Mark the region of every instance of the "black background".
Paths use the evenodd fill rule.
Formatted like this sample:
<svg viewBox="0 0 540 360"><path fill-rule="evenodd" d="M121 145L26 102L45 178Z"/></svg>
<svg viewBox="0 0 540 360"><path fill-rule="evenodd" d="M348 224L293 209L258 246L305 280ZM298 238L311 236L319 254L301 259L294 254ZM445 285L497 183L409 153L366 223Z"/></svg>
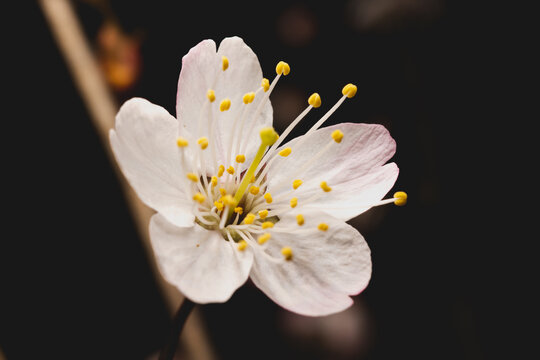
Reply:
<svg viewBox="0 0 540 360"><path fill-rule="evenodd" d="M346 354L327 349L318 338L300 339L286 332L288 315L249 283L238 291L228 303L200 307L212 344L220 358L301 359L464 359L535 358L525 351L534 333L523 331L534 322L524 303L530 299L521 293L521 283L535 264L525 260L524 240L535 241L534 236L524 235L513 219L521 209L510 201L528 192L525 180L511 186L509 179L529 177L534 166L521 167L520 156L510 155L506 148L532 144L513 135L512 128L524 133L532 118L517 116L499 90L519 69L505 62L506 55L519 58L518 45L506 30L514 9L497 9L464 2L441 2L442 7L429 16L412 15L378 28L358 29L351 20L351 1L305 2L195 3L110 1L125 31L142 33L143 72L134 89L118 95L119 103L132 96L142 96L174 113L177 80L182 56L201 39L239 35L251 46L260 59L264 74L271 78L276 62L285 59L292 67L291 75L281 81L272 98L277 120L286 123L296 116L275 108L295 94L304 99L312 92L320 92L326 110L338 98L341 87L350 81L358 85L358 94L331 117L329 124L346 121L384 124L399 144L394 160L401 169L395 190L407 190L410 200L406 207L386 206L353 221L371 246L374 266L371 284L354 302L369 315L366 346ZM168 332L168 315L114 174L81 99L36 3L23 1L8 23L3 53L6 75L2 139L4 226L0 252L0 346L8 359L145 359L160 348ZM290 8L301 9L316 24L313 36L303 44L291 43L283 29L284 16ZM89 2L74 2L89 38L94 38L103 18ZM534 288L538 281L530 281L525 288Z"/></svg>

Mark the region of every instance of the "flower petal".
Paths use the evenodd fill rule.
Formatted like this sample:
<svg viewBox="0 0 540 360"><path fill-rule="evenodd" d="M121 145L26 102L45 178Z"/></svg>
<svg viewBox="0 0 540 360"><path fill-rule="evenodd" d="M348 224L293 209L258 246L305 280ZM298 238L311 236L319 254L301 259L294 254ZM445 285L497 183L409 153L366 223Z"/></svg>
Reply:
<svg viewBox="0 0 540 360"><path fill-rule="evenodd" d="M352 304L352 299L348 296L360 293L368 284L371 274L371 261L369 247L360 233L345 222L317 211L304 212L305 224L301 227L296 224L296 215L288 213L274 226L271 239L267 241L267 252L275 257L281 257L280 249L286 246L291 247L293 254L292 260L279 262L269 258L258 249L254 252L255 257L250 276L255 284L276 303L289 310L303 315L314 316L327 315L344 310ZM328 225L327 231L317 230L317 225L322 222Z"/></svg>
<svg viewBox="0 0 540 360"><path fill-rule="evenodd" d="M374 124L364 124L344 123L320 129L312 133L297 149L293 146L300 138L294 139L282 147L293 147L293 152L287 158L277 158L269 172L269 190L277 195L290 190L292 181L297 178L303 180L303 184L291 196L296 196L300 207L303 201L315 194L321 193L320 182L325 181L333 189L308 206L320 209L338 218L346 221L364 212L383 197L391 188L397 178L399 170L394 163L382 165L395 154L395 142L383 126ZM301 174L297 172L316 154L329 143L332 144L330 150L326 152L313 164ZM331 134L338 129L344 133L344 137L340 143L332 143Z"/></svg>
<svg viewBox="0 0 540 360"><path fill-rule="evenodd" d="M251 49L239 37L230 37L222 41L216 53L216 44L211 40L205 40L191 49L187 55L183 57L181 70L178 84L177 105L177 116L180 122L196 137L206 136L215 146L217 161L221 164L227 165L227 154L234 151L231 146L241 142L246 144L243 151L249 164L260 142L257 130L272 124L272 107L268 99L258 113L257 110L265 95L261 91L249 105L243 104L243 96L249 92L254 92L261 87L262 73L258 59ZM242 116L246 119L242 134L234 142L233 137L233 123L235 119L239 120ZM232 102L228 111L219 111L220 102L227 98ZM209 103L206 92L210 89L214 90L216 99L213 103ZM227 70L222 71L222 56L227 56L229 63ZM208 163L207 168L215 171L212 164ZM251 136L247 133L253 122ZM237 124L235 134L240 129ZM230 154L233 159L238 154ZM213 134L209 134L212 128Z"/></svg>
<svg viewBox="0 0 540 360"><path fill-rule="evenodd" d="M163 108L140 98L134 98L127 101L120 109L116 117L115 130L110 130L110 140L113 152L122 171L135 191L144 203L161 213L171 222L179 226L189 226L193 224L194 217L191 210L192 202L187 197L183 189L187 188L185 175L182 173L180 159L176 145L176 138L178 131L178 121Z"/></svg>
<svg viewBox="0 0 540 360"><path fill-rule="evenodd" d="M264 127L272 126L272 107L269 99L265 100L264 105L260 106L265 97L265 93L260 90L253 102L247 105L243 103L243 96L249 92L254 92L261 88L261 81L264 77L257 57L251 48L247 46L240 37L230 37L224 39L220 44L218 51L219 57L226 56L230 62L227 70L223 72L216 86L216 95L229 98L232 104L229 111L219 114L219 128L226 148L232 145L231 140L234 135L231 131L235 118L245 117L245 123L243 135L236 138L236 142L240 141L245 144L245 154L248 159L248 165L260 144L259 130ZM247 133L251 127L251 134Z"/></svg>
<svg viewBox="0 0 540 360"><path fill-rule="evenodd" d="M157 258L160 270L166 280L177 287L186 297L198 303L226 302L236 290L247 280L253 260L253 255L251 251L238 251L234 245L224 239L218 232L207 230L197 225L187 228L176 227L159 214L152 216L150 224L150 235L154 251Z"/></svg>

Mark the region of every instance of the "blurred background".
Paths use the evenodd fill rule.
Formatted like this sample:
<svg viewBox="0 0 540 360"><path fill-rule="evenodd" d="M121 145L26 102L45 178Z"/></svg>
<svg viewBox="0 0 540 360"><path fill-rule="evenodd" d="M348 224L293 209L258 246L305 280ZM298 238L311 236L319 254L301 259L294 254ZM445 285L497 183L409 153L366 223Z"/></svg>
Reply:
<svg viewBox="0 0 540 360"><path fill-rule="evenodd" d="M225 36L240 35L259 57L264 75L272 80L276 63L283 59L291 65L292 73L281 81L272 95L276 129L281 132L305 106L310 93L320 93L325 111L339 98L342 85L351 82L358 86L357 96L344 104L327 123L360 122L384 124L398 143L394 160L401 169L395 190L406 190L410 198L406 207L387 206L374 209L350 222L364 235L372 250L373 274L369 287L354 299L355 305L341 314L320 318L301 317L280 308L249 282L226 303L199 306L201 325L215 359L453 359L536 358L524 350L530 342L521 324L531 322L530 314L517 315L523 304L518 283L523 277L510 275L510 270L529 263L516 260L519 232L506 233L507 218L501 219L500 212L512 210L501 202L510 195L500 186L515 164L513 158L498 156L509 141L497 140L504 107L492 96L505 75L496 62L508 49L499 31L506 22L492 12L495 5L480 7L471 2L436 0L360 0L251 2L75 0L71 3L116 104L135 96L144 97L175 114L176 89L182 56L200 41L209 37L219 43ZM37 2L23 1L15 12L3 12L10 27L4 33L5 78L3 162L7 216L3 216L5 231L0 242L0 352L8 359L155 359L169 332L169 313L121 187L88 110ZM312 112L304 124L311 124L322 112ZM180 351L179 358L190 359L198 356ZM513 125L528 120L512 117Z"/></svg>

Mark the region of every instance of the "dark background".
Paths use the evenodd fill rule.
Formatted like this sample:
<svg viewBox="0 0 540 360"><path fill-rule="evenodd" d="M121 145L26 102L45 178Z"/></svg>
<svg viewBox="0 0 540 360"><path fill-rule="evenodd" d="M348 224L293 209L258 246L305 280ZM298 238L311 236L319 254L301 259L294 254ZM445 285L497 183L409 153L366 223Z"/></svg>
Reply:
<svg viewBox="0 0 540 360"><path fill-rule="evenodd" d="M200 306L214 350L222 359L458 359L535 358L526 348L536 336L524 329L532 320L519 286L534 263L525 261L519 225L512 225L516 208L507 201L519 196L521 188L509 192L507 179L529 174L505 148L515 146L510 130L532 120L506 113L508 103L497 96L508 73L503 55L515 54L516 43L506 29L513 9L496 9L467 2L415 0L385 1L267 2L223 2L110 1L111 9L124 32L135 35L140 44L141 74L129 89L115 92L119 103L134 95L144 97L175 114L175 94L182 56L201 39L240 35L259 57L264 74L272 80L275 63L285 59L293 69L272 94L276 125L279 132L301 111L310 93L319 92L326 110L339 98L341 87L349 81L358 85L357 96L344 104L328 123L351 122L381 123L387 127L399 145L394 160L401 170L395 189L408 191L409 203L403 208L392 206L374 209L351 222L364 234L372 250L373 276L369 287L355 299L355 307L337 317L321 319L300 318L281 309L248 283L228 303ZM168 331L169 318L118 183L87 112L36 2L26 2L7 24L3 57L8 60L4 104L3 129L4 227L0 252L0 346L8 359L146 359L161 347ZM74 1L89 40L94 41L106 15L93 1ZM384 2L387 10L372 10ZM316 121L316 113L304 123Z"/></svg>

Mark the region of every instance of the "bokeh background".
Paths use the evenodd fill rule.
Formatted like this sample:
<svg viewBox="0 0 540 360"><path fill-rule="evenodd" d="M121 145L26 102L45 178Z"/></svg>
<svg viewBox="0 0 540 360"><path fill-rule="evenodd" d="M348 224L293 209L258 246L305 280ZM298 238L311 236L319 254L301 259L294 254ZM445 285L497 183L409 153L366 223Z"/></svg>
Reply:
<svg viewBox="0 0 540 360"><path fill-rule="evenodd" d="M499 156L501 147L510 145L508 140L498 140L498 123L503 119L502 106L493 95L505 71L495 63L508 50L497 30L506 23L492 12L494 5L486 7L467 2L436 0L361 0L248 2L76 0L71 1L118 104L133 96L144 97L175 114L175 94L182 56L202 39L240 35L259 57L264 75L272 79L276 62L283 59L291 65L291 74L282 79L272 95L276 129L281 132L304 107L311 92L320 93L325 111L339 98L343 84L357 83L359 92L333 115L328 123L359 122L384 124L398 143L394 159L401 169L395 189L408 191L409 203L404 207L388 206L374 209L350 222L363 233L372 250L373 274L369 288L354 298L355 306L340 314L322 318L306 318L284 311L248 282L225 304L204 305L199 308L211 349L219 359L454 359L535 358L520 355L530 341L521 324L531 322L530 314L518 315L522 302L516 284L522 277L509 274L518 262L514 254L518 232L507 233L498 213L512 211L500 201L513 196L500 187L516 159ZM8 59L4 104L3 154L5 229L0 252L0 347L7 359L153 359L169 334L169 314L130 214L119 182L37 2L23 1L17 13L3 12L10 27L5 33L3 57ZM304 123L313 123L321 113L313 111Z"/></svg>

